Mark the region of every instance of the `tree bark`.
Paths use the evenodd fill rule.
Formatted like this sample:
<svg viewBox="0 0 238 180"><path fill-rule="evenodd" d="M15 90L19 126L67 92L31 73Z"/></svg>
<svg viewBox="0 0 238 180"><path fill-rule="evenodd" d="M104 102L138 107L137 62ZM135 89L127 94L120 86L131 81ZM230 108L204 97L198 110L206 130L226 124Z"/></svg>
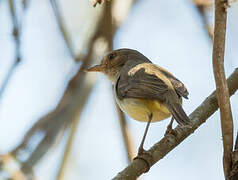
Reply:
<svg viewBox="0 0 238 180"><path fill-rule="evenodd" d="M225 42L226 30L227 12L225 4L227 2L223 0L215 0L215 24L214 35L213 58L213 69L216 83L216 87L218 96L218 102L220 109L221 125L223 141L223 146L224 150L223 157L223 163L224 173L227 180L230 173L232 163L231 162L231 155L233 147L233 122L229 94L227 83L225 75L224 64Z"/></svg>

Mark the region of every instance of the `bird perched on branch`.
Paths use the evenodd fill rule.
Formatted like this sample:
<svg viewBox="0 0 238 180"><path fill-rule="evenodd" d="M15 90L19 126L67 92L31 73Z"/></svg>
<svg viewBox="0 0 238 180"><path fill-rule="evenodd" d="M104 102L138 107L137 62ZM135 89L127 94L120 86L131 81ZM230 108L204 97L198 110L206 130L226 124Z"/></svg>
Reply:
<svg viewBox="0 0 238 180"><path fill-rule="evenodd" d="M144 153L143 146L148 129L151 122L155 122L163 120L171 116L172 114L172 119L169 128L172 127L173 118L181 125L189 125L190 120L182 108L182 97L187 98L188 92L184 84L173 75L165 69L154 64L146 57L138 51L130 49L119 49L108 53L102 60L100 64L86 70L89 71L102 72L111 80L114 85L115 97L117 103L123 112L124 112L134 119L139 121L148 122L138 151L138 156Z"/></svg>

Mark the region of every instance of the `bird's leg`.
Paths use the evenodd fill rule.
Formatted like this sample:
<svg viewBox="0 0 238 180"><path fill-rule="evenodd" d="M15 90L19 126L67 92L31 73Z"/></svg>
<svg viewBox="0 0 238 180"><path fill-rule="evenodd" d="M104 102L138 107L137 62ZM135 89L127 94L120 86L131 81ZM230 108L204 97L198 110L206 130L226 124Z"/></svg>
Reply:
<svg viewBox="0 0 238 180"><path fill-rule="evenodd" d="M174 117L172 117L170 122L168 126L167 127L167 131L168 131L172 130L172 126L174 121Z"/></svg>
<svg viewBox="0 0 238 180"><path fill-rule="evenodd" d="M149 126L152 120L153 115L152 112L149 116L149 120L148 120L144 134L141 142L139 148L137 156L133 159L135 160L136 159L140 159L146 163L147 165L147 167L144 172L148 172L149 171L151 166L152 166L153 158L153 156L148 152L143 149L144 142L149 128Z"/></svg>
<svg viewBox="0 0 238 180"><path fill-rule="evenodd" d="M170 122L168 126L167 125L167 129L165 133L165 137L167 134L174 134L175 136L174 132L175 133L172 127L174 121L174 117L172 117Z"/></svg>
<svg viewBox="0 0 238 180"><path fill-rule="evenodd" d="M143 148L144 143L149 127L149 126L152 120L153 115L152 112L149 116L149 119L146 126L146 129L145 129L143 137L139 147L138 154L138 155L142 155L143 154L145 150Z"/></svg>

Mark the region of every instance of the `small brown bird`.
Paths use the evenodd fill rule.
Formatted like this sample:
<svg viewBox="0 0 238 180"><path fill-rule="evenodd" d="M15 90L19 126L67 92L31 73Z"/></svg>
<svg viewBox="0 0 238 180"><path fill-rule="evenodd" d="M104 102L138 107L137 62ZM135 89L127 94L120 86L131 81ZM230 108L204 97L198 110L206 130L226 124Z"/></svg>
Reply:
<svg viewBox="0 0 238 180"><path fill-rule="evenodd" d="M136 120L141 121L148 122L139 148L138 155L141 155L144 151L143 146L150 123L163 120L172 115L172 119L170 125L167 127L172 127L173 118L181 125L189 125L190 120L182 108L182 97L187 98L188 92L184 84L165 69L154 64L151 61L138 51L130 49L119 49L109 53L102 59L101 64L87 69L87 71L94 71L103 73L111 80L114 85L115 97L117 103L123 112L124 112Z"/></svg>

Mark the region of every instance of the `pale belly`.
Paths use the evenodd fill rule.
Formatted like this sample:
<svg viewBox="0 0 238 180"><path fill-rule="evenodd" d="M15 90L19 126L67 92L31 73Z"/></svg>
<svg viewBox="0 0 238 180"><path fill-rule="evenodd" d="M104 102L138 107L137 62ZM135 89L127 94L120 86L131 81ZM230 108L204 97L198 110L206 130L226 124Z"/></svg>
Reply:
<svg viewBox="0 0 238 180"><path fill-rule="evenodd" d="M147 122L150 114L154 115L153 116L152 119L152 122L160 121L165 119L169 117L171 114L165 105L155 100L138 99L130 98L126 98L122 100L119 100L117 97L116 99L117 103L121 109L121 110L134 119L140 121Z"/></svg>

